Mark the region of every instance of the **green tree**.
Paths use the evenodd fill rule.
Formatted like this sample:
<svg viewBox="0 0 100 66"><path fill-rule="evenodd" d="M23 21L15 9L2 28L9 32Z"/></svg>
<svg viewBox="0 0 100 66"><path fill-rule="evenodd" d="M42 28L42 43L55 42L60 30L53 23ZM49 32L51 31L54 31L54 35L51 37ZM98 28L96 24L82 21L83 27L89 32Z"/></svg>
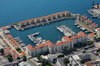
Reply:
<svg viewBox="0 0 100 66"><path fill-rule="evenodd" d="M86 53L86 51L83 51L83 53Z"/></svg>
<svg viewBox="0 0 100 66"><path fill-rule="evenodd" d="M89 45L93 44L93 41L89 41L88 43L87 41L87 45Z"/></svg>
<svg viewBox="0 0 100 66"><path fill-rule="evenodd" d="M37 58L39 61L42 59L41 55L38 55Z"/></svg>
<svg viewBox="0 0 100 66"><path fill-rule="evenodd" d="M83 45L81 46L86 46L86 43L84 42L80 43Z"/></svg>
<svg viewBox="0 0 100 66"><path fill-rule="evenodd" d="M64 57L64 55L62 54L57 56L59 57L58 58Z"/></svg>
<svg viewBox="0 0 100 66"><path fill-rule="evenodd" d="M74 49L75 48L70 48L70 51L73 51Z"/></svg>
<svg viewBox="0 0 100 66"><path fill-rule="evenodd" d="M66 58L63 60L65 64L68 64L69 63L69 59L67 58Z"/></svg>
<svg viewBox="0 0 100 66"><path fill-rule="evenodd" d="M96 42L100 41L100 37L96 38L95 37L95 41L98 41Z"/></svg>
<svg viewBox="0 0 100 66"><path fill-rule="evenodd" d="M100 51L100 47L97 51L98 53Z"/></svg>
<svg viewBox="0 0 100 66"><path fill-rule="evenodd" d="M8 55L7 58L10 62L13 60L11 55Z"/></svg>
<svg viewBox="0 0 100 66"><path fill-rule="evenodd" d="M42 66L51 66L53 65L46 60L44 59L43 58L41 62L43 63Z"/></svg>
<svg viewBox="0 0 100 66"><path fill-rule="evenodd" d="M3 55L4 53L4 49L0 49L1 54Z"/></svg>
<svg viewBox="0 0 100 66"><path fill-rule="evenodd" d="M96 53L95 55L97 56L100 55Z"/></svg>
<svg viewBox="0 0 100 66"><path fill-rule="evenodd" d="M27 61L27 57L25 56L23 56L23 61Z"/></svg>
<svg viewBox="0 0 100 66"><path fill-rule="evenodd" d="M19 48L15 49L17 50L17 52L21 53L23 51Z"/></svg>
<svg viewBox="0 0 100 66"><path fill-rule="evenodd" d="M63 50L63 54L64 53L66 52L68 47L66 45Z"/></svg>
<svg viewBox="0 0 100 66"><path fill-rule="evenodd" d="M80 60L80 63L84 63L84 60Z"/></svg>

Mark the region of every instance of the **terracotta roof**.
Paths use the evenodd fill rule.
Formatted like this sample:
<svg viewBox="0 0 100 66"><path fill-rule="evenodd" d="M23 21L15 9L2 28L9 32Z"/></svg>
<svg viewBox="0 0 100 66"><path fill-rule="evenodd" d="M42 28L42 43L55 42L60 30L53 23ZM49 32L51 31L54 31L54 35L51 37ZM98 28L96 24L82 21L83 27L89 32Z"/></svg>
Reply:
<svg viewBox="0 0 100 66"><path fill-rule="evenodd" d="M93 37L95 37L95 34L93 33L88 34Z"/></svg>
<svg viewBox="0 0 100 66"><path fill-rule="evenodd" d="M98 27L98 24L92 23L91 25L95 27Z"/></svg>
<svg viewBox="0 0 100 66"><path fill-rule="evenodd" d="M6 42L6 40L2 40L5 42Z"/></svg>
<svg viewBox="0 0 100 66"><path fill-rule="evenodd" d="M80 35L85 36L87 35L83 32L78 32Z"/></svg>
<svg viewBox="0 0 100 66"><path fill-rule="evenodd" d="M13 49L12 53L16 53L15 49L14 51Z"/></svg>
<svg viewBox="0 0 100 66"><path fill-rule="evenodd" d="M92 23L92 20L88 19L88 20L85 21Z"/></svg>
<svg viewBox="0 0 100 66"><path fill-rule="evenodd" d="M82 18L87 19L87 17L85 16L81 16Z"/></svg>
<svg viewBox="0 0 100 66"><path fill-rule="evenodd" d="M22 55L26 55L26 53L25 52L21 52Z"/></svg>
<svg viewBox="0 0 100 66"><path fill-rule="evenodd" d="M96 29L99 31L100 31L100 28Z"/></svg>
<svg viewBox="0 0 100 66"><path fill-rule="evenodd" d="M62 37L67 41L72 41L72 39L66 36Z"/></svg>
<svg viewBox="0 0 100 66"><path fill-rule="evenodd" d="M51 41L47 40L49 41L45 41L48 46L54 46L54 45Z"/></svg>
<svg viewBox="0 0 100 66"><path fill-rule="evenodd" d="M87 62L86 65L89 66L94 66L89 62Z"/></svg>
<svg viewBox="0 0 100 66"><path fill-rule="evenodd" d="M57 42L56 45L61 45L67 43L66 41L60 41L62 42Z"/></svg>
<svg viewBox="0 0 100 66"><path fill-rule="evenodd" d="M49 46L46 44L41 44L35 47L36 48L41 48L39 47Z"/></svg>
<svg viewBox="0 0 100 66"><path fill-rule="evenodd" d="M15 54L15 57L19 57L19 54Z"/></svg>
<svg viewBox="0 0 100 66"><path fill-rule="evenodd" d="M10 54L9 53L5 53L2 55L6 56Z"/></svg>
<svg viewBox="0 0 100 66"><path fill-rule="evenodd" d="M27 48L31 50L36 49L31 45L27 45Z"/></svg>
<svg viewBox="0 0 100 66"><path fill-rule="evenodd" d="M18 46L18 44L15 39L11 38L10 41L16 46Z"/></svg>
<svg viewBox="0 0 100 66"><path fill-rule="evenodd" d="M5 27L0 27L4 30L8 29L4 26Z"/></svg>
<svg viewBox="0 0 100 66"><path fill-rule="evenodd" d="M10 51L12 49L8 47L7 46L6 51Z"/></svg>
<svg viewBox="0 0 100 66"><path fill-rule="evenodd" d="M12 35L9 34L5 35L9 38L12 38Z"/></svg>
<svg viewBox="0 0 100 66"><path fill-rule="evenodd" d="M77 35L75 36L70 37L73 39L81 37L81 35Z"/></svg>
<svg viewBox="0 0 100 66"><path fill-rule="evenodd" d="M15 59L17 58L13 57L11 58Z"/></svg>

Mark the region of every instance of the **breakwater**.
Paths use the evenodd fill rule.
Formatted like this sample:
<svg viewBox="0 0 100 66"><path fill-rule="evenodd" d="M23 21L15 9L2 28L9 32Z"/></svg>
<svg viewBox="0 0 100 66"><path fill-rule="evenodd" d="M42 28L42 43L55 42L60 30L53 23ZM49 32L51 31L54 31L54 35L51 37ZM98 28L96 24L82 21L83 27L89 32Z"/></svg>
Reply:
<svg viewBox="0 0 100 66"><path fill-rule="evenodd" d="M23 21L16 23L14 23L14 27L18 30L22 30L33 27L47 24L61 20L66 19L68 19L73 18L71 19L76 18L74 17L76 16L71 13L67 11L63 12L53 14L46 16L38 18L31 19Z"/></svg>

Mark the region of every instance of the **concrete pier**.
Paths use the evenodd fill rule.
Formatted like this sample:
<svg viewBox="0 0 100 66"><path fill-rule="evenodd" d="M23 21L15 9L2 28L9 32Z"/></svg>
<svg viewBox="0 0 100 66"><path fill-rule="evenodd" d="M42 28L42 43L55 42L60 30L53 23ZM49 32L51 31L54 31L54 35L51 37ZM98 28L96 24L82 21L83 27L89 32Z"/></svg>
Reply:
<svg viewBox="0 0 100 66"><path fill-rule="evenodd" d="M78 25L83 27L90 32L94 32L94 30L90 28L88 27L90 26L87 26L78 21L75 22L78 24Z"/></svg>
<svg viewBox="0 0 100 66"><path fill-rule="evenodd" d="M88 17L84 16L79 15L78 14L76 23L80 26L84 28L90 32L94 32L96 28L97 29L98 28L98 24L92 22L92 20L86 18Z"/></svg>
<svg viewBox="0 0 100 66"><path fill-rule="evenodd" d="M71 12L66 11L64 12L62 12L53 14L46 16L38 18L36 18L32 19L19 22L14 24L14 27L18 30L22 30L33 27L42 25L49 24L53 22L54 22L65 19L69 19L69 18L73 19L74 18L73 14L69 13Z"/></svg>

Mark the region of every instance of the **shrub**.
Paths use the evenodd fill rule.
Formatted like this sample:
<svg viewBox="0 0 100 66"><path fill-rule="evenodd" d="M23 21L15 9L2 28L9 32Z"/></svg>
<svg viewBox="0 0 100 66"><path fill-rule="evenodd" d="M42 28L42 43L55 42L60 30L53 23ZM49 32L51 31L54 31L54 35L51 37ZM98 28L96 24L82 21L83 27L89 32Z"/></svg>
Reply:
<svg viewBox="0 0 100 66"><path fill-rule="evenodd" d="M64 57L63 53L62 55L58 55L58 58Z"/></svg>

